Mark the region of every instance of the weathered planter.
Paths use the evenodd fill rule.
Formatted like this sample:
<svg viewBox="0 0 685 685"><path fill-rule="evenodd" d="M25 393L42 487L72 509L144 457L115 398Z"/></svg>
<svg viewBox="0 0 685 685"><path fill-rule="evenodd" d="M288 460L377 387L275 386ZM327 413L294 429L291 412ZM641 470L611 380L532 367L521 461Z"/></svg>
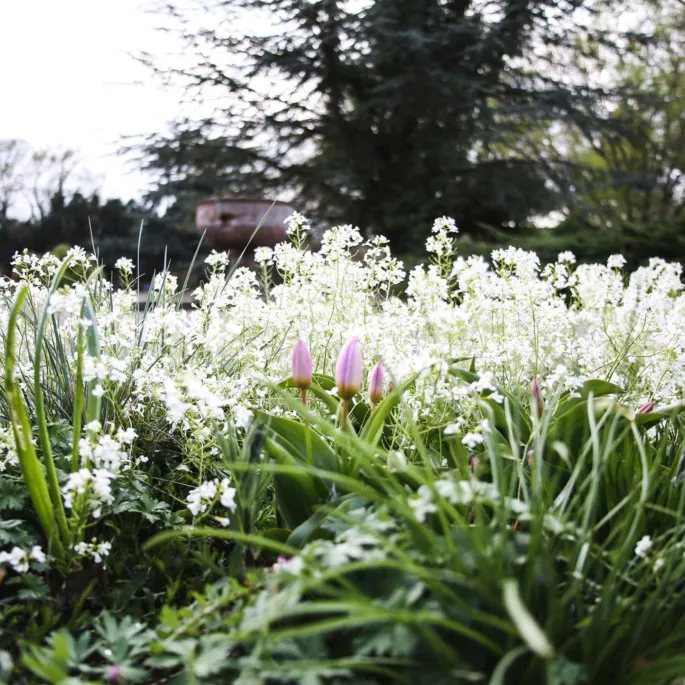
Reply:
<svg viewBox="0 0 685 685"><path fill-rule="evenodd" d="M199 233L206 233L206 240L214 247L224 249L243 249L248 243L257 226L262 222L261 226L250 242L250 248L261 246L273 246L286 240L285 219L293 213L293 207L283 202L273 202L268 200L249 198L210 198L196 204L196 226Z"/></svg>

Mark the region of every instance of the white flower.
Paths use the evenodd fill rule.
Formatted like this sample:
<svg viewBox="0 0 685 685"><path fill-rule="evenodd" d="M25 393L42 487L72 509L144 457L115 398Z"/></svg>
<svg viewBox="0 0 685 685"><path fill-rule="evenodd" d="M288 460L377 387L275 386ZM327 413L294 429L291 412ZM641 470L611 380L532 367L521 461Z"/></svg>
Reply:
<svg viewBox="0 0 685 685"><path fill-rule="evenodd" d="M130 258L120 257L115 263L115 268L123 274L127 274L128 275L132 273L135 267L133 262Z"/></svg>
<svg viewBox="0 0 685 685"><path fill-rule="evenodd" d="M225 478L221 483L216 479L204 482L199 486L191 491L187 497L187 507L195 517L208 511L214 503L221 486L221 495L222 503L227 502L223 505L234 511L236 506L233 501L236 491L228 485L229 479Z"/></svg>
<svg viewBox="0 0 685 685"><path fill-rule="evenodd" d="M234 409L234 423L238 428L247 429L251 422L253 416L252 411L243 406L241 406Z"/></svg>
<svg viewBox="0 0 685 685"><path fill-rule="evenodd" d="M646 535L640 539L636 545L635 550L635 555L639 557L644 558L652 546L652 541L650 535Z"/></svg>
<svg viewBox="0 0 685 685"><path fill-rule="evenodd" d="M31 558L40 563L45 563L46 559L46 556L42 550L41 546L32 546L30 554Z"/></svg>
<svg viewBox="0 0 685 685"><path fill-rule="evenodd" d="M254 261L258 264L262 264L269 265L273 264L273 249L269 247L263 246L255 248L254 255Z"/></svg>
<svg viewBox="0 0 685 685"><path fill-rule="evenodd" d="M419 488L415 497L409 499L409 504L412 509L417 520L421 522L424 522L428 514L437 512L437 507L432 500L432 494L430 490L426 485L419 486Z"/></svg>
<svg viewBox="0 0 685 685"><path fill-rule="evenodd" d="M615 254L617 255L612 255L608 258L607 265L610 269L619 269L619 270L623 268L627 262L625 258L619 254Z"/></svg>
<svg viewBox="0 0 685 685"><path fill-rule="evenodd" d="M224 478L221 483L221 492L220 501L221 505L235 512L237 506L235 502L235 496L238 491L234 488L229 486L230 481L228 478Z"/></svg>
<svg viewBox="0 0 685 685"><path fill-rule="evenodd" d="M288 235L293 235L298 232L303 233L309 232L311 229L309 222L305 217L297 212L293 212L285 221L286 231Z"/></svg>
<svg viewBox="0 0 685 685"><path fill-rule="evenodd" d="M117 438L119 442L126 444L131 444L137 436L136 431L130 427L126 429L120 429L117 433Z"/></svg>
<svg viewBox="0 0 685 685"><path fill-rule="evenodd" d="M16 572L23 573L29 570L29 556L25 551L15 545L9 553L5 552L0 552L0 565L10 565Z"/></svg>
<svg viewBox="0 0 685 685"><path fill-rule="evenodd" d="M30 567L30 561L34 561L41 564L46 562L47 557L40 546L33 546L28 553L15 545L10 552L0 552L0 565L9 565L15 571L19 573L24 573L28 571Z"/></svg>
<svg viewBox="0 0 685 685"><path fill-rule="evenodd" d="M218 253L215 249L210 254L205 260L205 262L208 266L220 268L224 268L228 265L229 261L229 254L225 252Z"/></svg>
<svg viewBox="0 0 685 685"><path fill-rule="evenodd" d="M96 538L92 538L90 543L84 541L74 545L73 549L78 555L92 558L95 563L99 564L103 563L105 557L107 557L110 553L112 546L111 542L98 542Z"/></svg>
<svg viewBox="0 0 685 685"><path fill-rule="evenodd" d="M178 285L178 281L177 277L167 272L163 272L155 275L152 285L152 290L159 293L164 287L165 293L172 294L176 292Z"/></svg>
<svg viewBox="0 0 685 685"><path fill-rule="evenodd" d="M484 439L482 434L480 433L469 432L463 437L461 443L470 448L475 448L479 444L483 443Z"/></svg>
<svg viewBox="0 0 685 685"><path fill-rule="evenodd" d="M296 576L300 575L305 566L303 559L299 556L288 558L284 556L280 556L270 569L274 572L278 572L285 573Z"/></svg>

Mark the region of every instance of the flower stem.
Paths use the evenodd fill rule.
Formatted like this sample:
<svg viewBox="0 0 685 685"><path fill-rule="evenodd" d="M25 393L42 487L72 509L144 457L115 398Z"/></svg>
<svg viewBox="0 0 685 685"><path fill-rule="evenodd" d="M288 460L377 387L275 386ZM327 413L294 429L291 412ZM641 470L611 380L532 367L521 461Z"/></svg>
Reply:
<svg viewBox="0 0 685 685"><path fill-rule="evenodd" d="M345 431L349 411L348 400L344 399L342 400L341 419L341 429Z"/></svg>

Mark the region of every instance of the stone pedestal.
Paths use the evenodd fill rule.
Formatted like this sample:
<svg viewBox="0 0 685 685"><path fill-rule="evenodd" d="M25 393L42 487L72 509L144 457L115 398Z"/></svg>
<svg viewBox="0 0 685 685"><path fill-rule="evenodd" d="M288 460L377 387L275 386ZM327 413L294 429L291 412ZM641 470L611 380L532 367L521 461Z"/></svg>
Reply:
<svg viewBox="0 0 685 685"><path fill-rule="evenodd" d="M294 212L292 207L286 203L252 198L236 198L224 197L205 200L197 203L196 210L196 226L200 234L206 232L207 243L218 250L230 250L232 259L237 258L249 242L249 247L243 259L245 266L253 263L254 248L261 246L274 247L277 243L285 241L287 237L284 220ZM252 236L261 221L261 228Z"/></svg>

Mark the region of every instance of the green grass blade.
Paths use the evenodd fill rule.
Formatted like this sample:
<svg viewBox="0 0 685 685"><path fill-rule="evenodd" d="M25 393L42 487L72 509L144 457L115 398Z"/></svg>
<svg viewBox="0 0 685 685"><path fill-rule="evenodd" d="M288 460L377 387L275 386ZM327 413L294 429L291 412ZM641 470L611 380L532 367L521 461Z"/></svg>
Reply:
<svg viewBox="0 0 685 685"><path fill-rule="evenodd" d="M15 379L16 358L15 351L17 320L23 304L28 294L28 288L25 284L17 293L9 318L5 346L5 388L11 420L17 447L17 455L28 492L34 509L44 533L51 547L52 553L59 560L64 554L64 547L56 524L47 481L34 447L28 414L18 385Z"/></svg>
<svg viewBox="0 0 685 685"><path fill-rule="evenodd" d="M63 540L68 543L70 536L52 451L47 423L41 379L41 372L43 365L43 346L50 302L50 298L57 288L69 267L70 258L67 258L55 275L48 291L47 299L39 320L36 336L33 373L34 377L34 396L36 420L43 459L47 476L48 485L56 518L56 522Z"/></svg>

